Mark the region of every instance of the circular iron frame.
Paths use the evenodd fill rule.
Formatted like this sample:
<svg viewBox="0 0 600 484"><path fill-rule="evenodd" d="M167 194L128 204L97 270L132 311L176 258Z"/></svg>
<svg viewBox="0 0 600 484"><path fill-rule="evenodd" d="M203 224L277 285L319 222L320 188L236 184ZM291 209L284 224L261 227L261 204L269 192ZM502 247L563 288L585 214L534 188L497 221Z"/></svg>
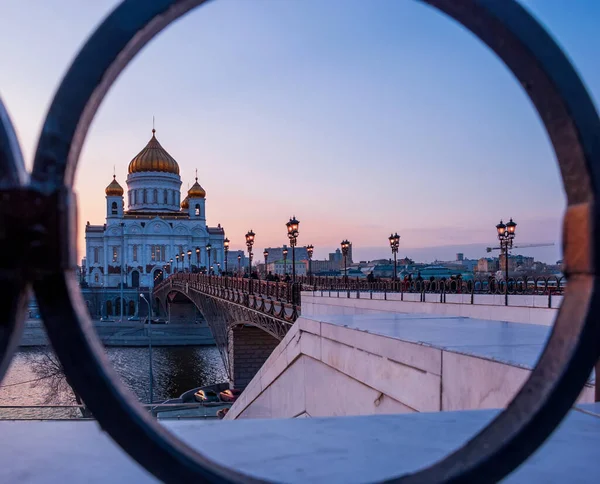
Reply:
<svg viewBox="0 0 600 484"><path fill-rule="evenodd" d="M568 202L565 220L564 256L569 282L551 336L533 372L506 409L462 447L428 468L392 479L387 482L495 482L511 472L539 447L566 415L583 387L599 355L600 315L595 249L598 243L596 196L600 179L600 124L596 110L576 72L555 42L525 9L512 0L421 0L455 19L491 48L514 74L530 98L548 132L560 166ZM172 483L194 478L203 482L262 482L214 462L173 437L136 405L108 363L90 321L71 267L25 272L11 290L8 286L10 271L1 272L0 289L14 301L9 312L9 325L0 327L1 370L5 370L14 350L14 344L22 325L27 285L32 282L48 334L69 380L106 431L129 454L158 478ZM57 91L45 121L36 153L31 184L28 185L12 126L0 104L0 189L19 187L45 195L70 191L82 145L92 120L107 91L134 55L167 25L207 0L125 0L103 21L78 54ZM75 234L75 217L71 215L68 230Z"/></svg>

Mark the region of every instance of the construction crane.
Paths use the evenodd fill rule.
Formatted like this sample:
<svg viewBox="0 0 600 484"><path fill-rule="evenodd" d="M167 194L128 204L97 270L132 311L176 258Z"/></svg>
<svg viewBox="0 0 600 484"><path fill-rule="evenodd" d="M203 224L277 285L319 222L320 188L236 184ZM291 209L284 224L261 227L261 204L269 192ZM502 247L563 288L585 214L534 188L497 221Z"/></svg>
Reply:
<svg viewBox="0 0 600 484"><path fill-rule="evenodd" d="M513 249L526 248L543 247L555 246L555 243L538 243L536 244L530 244L516 245L511 248ZM488 247L487 246L486 251L488 253L492 252L492 250L501 250L501 247Z"/></svg>

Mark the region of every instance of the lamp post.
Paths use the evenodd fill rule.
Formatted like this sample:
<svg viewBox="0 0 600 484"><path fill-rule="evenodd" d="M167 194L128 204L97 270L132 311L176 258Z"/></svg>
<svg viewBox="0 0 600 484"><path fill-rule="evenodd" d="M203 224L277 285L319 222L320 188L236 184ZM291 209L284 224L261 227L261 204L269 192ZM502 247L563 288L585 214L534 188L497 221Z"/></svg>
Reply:
<svg viewBox="0 0 600 484"><path fill-rule="evenodd" d="M176 272L180 271L179 270L179 254L178 254L175 256L176 260Z"/></svg>
<svg viewBox="0 0 600 484"><path fill-rule="evenodd" d="M185 252L182 251L180 255L181 263L181 271L184 272Z"/></svg>
<svg viewBox="0 0 600 484"><path fill-rule="evenodd" d="M196 247L195 252L196 252L197 262L197 271L199 270L200 266L200 253L201 251L199 247Z"/></svg>
<svg viewBox="0 0 600 484"><path fill-rule="evenodd" d="M268 271L267 268L268 261L268 257L269 253L267 249L265 249L263 253L265 264L265 279L266 279Z"/></svg>
<svg viewBox="0 0 600 484"><path fill-rule="evenodd" d="M207 258L207 271L208 275L210 275L211 269L211 263L210 258L211 260L211 254L212 246L209 242L206 246Z"/></svg>
<svg viewBox="0 0 600 484"><path fill-rule="evenodd" d="M229 246L230 242L228 238L225 238L223 243L224 251L224 259L225 269L225 273L227 276L228 268L228 258Z"/></svg>
<svg viewBox="0 0 600 484"><path fill-rule="evenodd" d="M312 283L312 259L314 248L315 247L311 244L306 247L308 260L309 264L309 275L310 279L309 283Z"/></svg>
<svg viewBox="0 0 600 484"><path fill-rule="evenodd" d="M398 254L400 236L396 233L390 235L390 237L388 238L393 255L394 259L394 268L393 281L397 281L397 252Z"/></svg>
<svg viewBox="0 0 600 484"><path fill-rule="evenodd" d="M508 267L509 251L512 248L517 224L510 217L510 221L506 224L501 221L496 227L500 246L501 254L504 254L505 271L505 305L508 305L508 281L509 271Z"/></svg>
<svg viewBox="0 0 600 484"><path fill-rule="evenodd" d="M248 248L249 259L248 266L248 272L249 278L251 277L252 257L253 259L252 249L253 243L254 245L255 233L251 230L245 234L247 248Z"/></svg>
<svg viewBox="0 0 600 484"><path fill-rule="evenodd" d="M172 263L173 265L173 258L170 259L169 268L169 273L172 274L173 272Z"/></svg>
<svg viewBox="0 0 600 484"><path fill-rule="evenodd" d="M299 234L299 221L293 216L286 224L288 235L292 249L292 283L296 283L295 258L295 249L297 242L297 238Z"/></svg>
<svg viewBox="0 0 600 484"><path fill-rule="evenodd" d="M187 252L188 258L189 273L190 271L191 273L191 258L192 252L189 248Z"/></svg>
<svg viewBox="0 0 600 484"><path fill-rule="evenodd" d="M282 253L283 254L284 264L284 275L288 274L287 273L287 259L288 251L287 247L284 246Z"/></svg>
<svg viewBox="0 0 600 484"><path fill-rule="evenodd" d="M221 266L220 262L217 262L218 275L221 275Z"/></svg>
<svg viewBox="0 0 600 484"><path fill-rule="evenodd" d="M152 354L152 334L151 330L152 310L149 300L145 298L144 294L140 293L140 297L148 304L148 309L149 313L148 320L148 326L149 350L149 389L150 399L149 403L152 404L153 402L153 387Z"/></svg>
<svg viewBox="0 0 600 484"><path fill-rule="evenodd" d="M238 277L240 277L241 271L241 255L239 255L237 256L238 262Z"/></svg>
<svg viewBox="0 0 600 484"><path fill-rule="evenodd" d="M341 247L343 256L344 264L344 276L346 284L348 283L347 270L347 256L349 251L350 243L347 239L341 242Z"/></svg>

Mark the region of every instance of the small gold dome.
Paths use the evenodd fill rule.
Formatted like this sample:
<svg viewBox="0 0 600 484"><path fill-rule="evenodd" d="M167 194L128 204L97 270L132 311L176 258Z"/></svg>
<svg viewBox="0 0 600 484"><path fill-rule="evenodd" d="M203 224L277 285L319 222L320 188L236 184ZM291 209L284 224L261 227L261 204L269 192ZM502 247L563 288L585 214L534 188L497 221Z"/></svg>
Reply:
<svg viewBox="0 0 600 484"><path fill-rule="evenodd" d="M151 139L143 150L131 160L128 169L128 173L149 172L162 172L175 174L179 175L179 167L176 161L159 143L155 136L155 129L153 129Z"/></svg>
<svg viewBox="0 0 600 484"><path fill-rule="evenodd" d="M186 210L189 209L189 200L187 196L181 203L181 208Z"/></svg>
<svg viewBox="0 0 600 484"><path fill-rule="evenodd" d="M205 190L204 190L198 182L198 178L196 177L194 185L188 190L188 198L205 198L206 194Z"/></svg>
<svg viewBox="0 0 600 484"><path fill-rule="evenodd" d="M107 196L123 196L124 192L123 188L120 185L116 180L116 175L113 175L113 181L106 187L105 192Z"/></svg>

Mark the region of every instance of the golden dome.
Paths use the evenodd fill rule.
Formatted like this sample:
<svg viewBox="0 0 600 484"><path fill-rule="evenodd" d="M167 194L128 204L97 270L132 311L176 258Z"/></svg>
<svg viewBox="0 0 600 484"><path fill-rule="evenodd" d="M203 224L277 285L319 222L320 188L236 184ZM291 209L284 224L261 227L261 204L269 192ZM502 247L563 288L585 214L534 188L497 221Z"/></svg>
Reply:
<svg viewBox="0 0 600 484"><path fill-rule="evenodd" d="M189 200L187 196L181 203L181 208L186 210L189 209Z"/></svg>
<svg viewBox="0 0 600 484"><path fill-rule="evenodd" d="M198 178L196 177L194 185L188 190L188 198L205 198L206 194L205 190L204 190L198 182Z"/></svg>
<svg viewBox="0 0 600 484"><path fill-rule="evenodd" d="M151 139L143 150L131 160L128 169L128 173L149 172L162 172L175 174L179 175L179 167L176 161L159 143L155 136L155 129L153 129Z"/></svg>
<svg viewBox="0 0 600 484"><path fill-rule="evenodd" d="M113 175L113 181L106 187L105 192L107 196L123 196L124 192L123 188L120 185L116 180L116 175Z"/></svg>

